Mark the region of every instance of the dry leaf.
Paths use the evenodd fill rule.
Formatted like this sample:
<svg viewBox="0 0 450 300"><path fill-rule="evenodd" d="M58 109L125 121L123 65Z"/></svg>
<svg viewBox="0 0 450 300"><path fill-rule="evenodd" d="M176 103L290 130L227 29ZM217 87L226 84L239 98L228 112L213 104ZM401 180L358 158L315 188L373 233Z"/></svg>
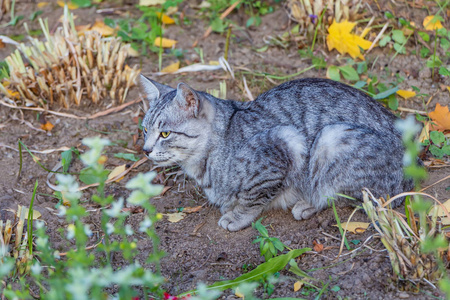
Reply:
<svg viewBox="0 0 450 300"><path fill-rule="evenodd" d="M167 1L165 0L139 0L139 5L142 6L153 6L163 4Z"/></svg>
<svg viewBox="0 0 450 300"><path fill-rule="evenodd" d="M434 15L426 16L423 22L423 25L425 29L425 30L436 31L434 30L439 29L443 28L443 26L440 21L441 20L435 19L433 22L432 20L434 17Z"/></svg>
<svg viewBox="0 0 450 300"><path fill-rule="evenodd" d="M161 70L161 72L170 73L177 71L179 69L180 63L178 60L177 62L173 63L166 67Z"/></svg>
<svg viewBox="0 0 450 300"><path fill-rule="evenodd" d="M126 164L125 164L118 166L112 170L110 174L109 174L107 179L109 180L117 176L126 170ZM121 181L124 177L124 176L121 177L114 181L117 182Z"/></svg>
<svg viewBox="0 0 450 300"><path fill-rule="evenodd" d="M320 244L316 242L318 241L313 240L313 247L314 251L319 252L323 251L324 246L322 245L324 244Z"/></svg>
<svg viewBox="0 0 450 300"><path fill-rule="evenodd" d="M49 4L51 3L47 2L39 2L37 5L38 8L42 8L48 5Z"/></svg>
<svg viewBox="0 0 450 300"><path fill-rule="evenodd" d="M101 155L98 160L97 162L100 164L104 164L107 160L107 156L103 155Z"/></svg>
<svg viewBox="0 0 450 300"><path fill-rule="evenodd" d="M175 40L168 39L166 38L162 38L162 44L161 42L161 38L159 37L157 37L154 42L154 45L158 47L159 47L161 43L161 46L164 48L171 48L178 42Z"/></svg>
<svg viewBox="0 0 450 300"><path fill-rule="evenodd" d="M95 31L99 32L102 36L109 36L113 35L115 31L114 28L112 28L106 25L103 21L97 20L94 25L90 28L90 31Z"/></svg>
<svg viewBox="0 0 450 300"><path fill-rule="evenodd" d="M41 126L41 130L42 129L48 132L52 130L54 127L54 126L51 122L47 121L46 122L45 124L41 124L40 128Z"/></svg>
<svg viewBox="0 0 450 300"><path fill-rule="evenodd" d="M10 90L11 89L7 89L7 93L8 92L10 97L14 98L19 99L20 96L19 92Z"/></svg>
<svg viewBox="0 0 450 300"><path fill-rule="evenodd" d="M450 93L450 86L446 86L447 89Z"/></svg>
<svg viewBox="0 0 450 300"><path fill-rule="evenodd" d="M186 215L185 213L181 212L176 212L178 213L174 213L164 214L168 217L168 221L172 223L176 223L183 219Z"/></svg>
<svg viewBox="0 0 450 300"><path fill-rule="evenodd" d="M450 114L448 106L442 106L438 103L437 103L434 111L429 113L430 118L437 124L435 125L432 124L431 129L434 130L438 130L442 131L446 130L450 130Z"/></svg>
<svg viewBox="0 0 450 300"><path fill-rule="evenodd" d="M294 284L294 292L296 292L301 289L301 288L303 285L303 283L299 281L296 281Z"/></svg>
<svg viewBox="0 0 450 300"><path fill-rule="evenodd" d="M401 97L405 99L408 99L412 97L416 96L416 92L412 91L402 90L398 90L396 93Z"/></svg>
<svg viewBox="0 0 450 300"><path fill-rule="evenodd" d="M365 50L369 49L372 44L372 42L366 40L359 36L349 33L352 31L356 24L355 22L350 22L346 21L339 23L333 21L332 25L328 28L329 35L327 36L327 40L328 50L336 49L339 53L343 54L347 53L355 59L356 58L364 59L360 52L360 47Z"/></svg>
<svg viewBox="0 0 450 300"><path fill-rule="evenodd" d="M23 210L25 218L28 218L29 209L30 208L19 205L17 210L9 209L5 209L3 210L11 212L15 214L17 218L20 218L20 214L21 214ZM41 213L38 211L34 209L33 210L33 214L32 219L35 220L41 217Z"/></svg>
<svg viewBox="0 0 450 300"><path fill-rule="evenodd" d="M129 56L132 57L139 57L140 55L140 53L132 47L128 47L127 51Z"/></svg>
<svg viewBox="0 0 450 300"><path fill-rule="evenodd" d="M201 206L198 206L194 207L185 207L182 212L185 213L192 213L197 212L203 207Z"/></svg>
<svg viewBox="0 0 450 300"><path fill-rule="evenodd" d="M160 18L162 23L168 25L173 24L175 23L174 19L173 19L165 14L162 14L162 18L161 18L161 14L162 13L158 12L157 13L158 18Z"/></svg>
<svg viewBox="0 0 450 300"><path fill-rule="evenodd" d="M60 7L65 7L63 6L67 5L69 10L73 10L78 8L79 6L71 2L69 2L67 3L61 0L58 0L57 3Z"/></svg>
<svg viewBox="0 0 450 300"><path fill-rule="evenodd" d="M430 133L430 126L431 126L430 122L425 122L424 127L423 127L418 139L422 144L425 140L428 140L430 136L429 131Z"/></svg>
<svg viewBox="0 0 450 300"><path fill-rule="evenodd" d="M353 233L362 233L367 229L370 224L371 223L359 222L345 222L346 223L341 223L341 227L344 229L347 227L347 230ZM338 227L338 225L334 225L332 226ZM347 224L348 223L348 227Z"/></svg>
<svg viewBox="0 0 450 300"><path fill-rule="evenodd" d="M438 207L438 210L436 215L441 217L446 216L447 216L446 212L444 210L441 206L437 204L436 207ZM450 199L449 199L444 203L441 204L450 212ZM428 215L430 216L434 215L434 210L433 208L429 211ZM445 221L441 220L442 221L444 222Z"/></svg>
<svg viewBox="0 0 450 300"><path fill-rule="evenodd" d="M237 287L235 291L235 296L237 296L239 298L244 298L245 295L240 292L239 287Z"/></svg>
<svg viewBox="0 0 450 300"><path fill-rule="evenodd" d="M69 207L71 207L71 203L65 196L65 192L63 191L61 191L62 201L63 199L63 205Z"/></svg>

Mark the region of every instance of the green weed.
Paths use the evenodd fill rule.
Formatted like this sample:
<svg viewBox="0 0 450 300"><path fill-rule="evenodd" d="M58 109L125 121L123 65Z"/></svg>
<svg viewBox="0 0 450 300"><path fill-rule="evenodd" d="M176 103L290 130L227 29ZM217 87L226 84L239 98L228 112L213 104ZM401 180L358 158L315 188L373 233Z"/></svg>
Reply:
<svg viewBox="0 0 450 300"><path fill-rule="evenodd" d="M279 252L281 253L286 247L279 239L274 237L269 237L267 229L264 225L261 224L262 217L254 223L252 223L252 227L258 231L260 235L252 242L253 244L258 243L260 244L260 255L265 257L266 262L273 257L277 256Z"/></svg>

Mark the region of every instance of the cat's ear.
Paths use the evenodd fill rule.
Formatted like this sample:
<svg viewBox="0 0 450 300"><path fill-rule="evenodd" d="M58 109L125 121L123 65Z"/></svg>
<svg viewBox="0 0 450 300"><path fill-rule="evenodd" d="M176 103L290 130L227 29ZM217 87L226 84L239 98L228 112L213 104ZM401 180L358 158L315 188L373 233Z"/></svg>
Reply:
<svg viewBox="0 0 450 300"><path fill-rule="evenodd" d="M174 90L173 88L159 83L152 80L141 74L139 78L139 89L141 96L142 97L147 100L150 104L151 107L154 102L155 102L163 95L169 92Z"/></svg>
<svg viewBox="0 0 450 300"><path fill-rule="evenodd" d="M194 90L188 85L184 83L179 83L177 87L177 93L176 98L181 107L186 110L191 111L194 115L194 117L197 117L200 111L201 105L200 97L195 90Z"/></svg>

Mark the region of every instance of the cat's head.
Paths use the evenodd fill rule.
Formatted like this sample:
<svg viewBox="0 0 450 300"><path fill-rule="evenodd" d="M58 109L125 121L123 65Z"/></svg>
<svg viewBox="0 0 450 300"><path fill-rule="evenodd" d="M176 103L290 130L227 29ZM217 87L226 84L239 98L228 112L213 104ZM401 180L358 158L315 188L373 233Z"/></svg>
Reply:
<svg viewBox="0 0 450 300"><path fill-rule="evenodd" d="M199 157L207 144L211 133L211 128L212 108L208 101L206 101L203 94L194 90L186 84L182 83L178 84L177 89L154 82L141 74L139 83L141 96L149 102L150 107L145 116L142 122L145 142L143 150L147 157L160 166L167 166L177 164L182 165Z"/></svg>

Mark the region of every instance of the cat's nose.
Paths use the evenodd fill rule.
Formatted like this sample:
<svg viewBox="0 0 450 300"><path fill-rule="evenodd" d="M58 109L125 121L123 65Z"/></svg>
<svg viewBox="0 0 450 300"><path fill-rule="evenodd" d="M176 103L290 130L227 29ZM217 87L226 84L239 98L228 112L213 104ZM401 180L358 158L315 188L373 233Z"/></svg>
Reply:
<svg viewBox="0 0 450 300"><path fill-rule="evenodd" d="M147 156L152 152L152 148L148 148L144 147L143 150L144 154Z"/></svg>

